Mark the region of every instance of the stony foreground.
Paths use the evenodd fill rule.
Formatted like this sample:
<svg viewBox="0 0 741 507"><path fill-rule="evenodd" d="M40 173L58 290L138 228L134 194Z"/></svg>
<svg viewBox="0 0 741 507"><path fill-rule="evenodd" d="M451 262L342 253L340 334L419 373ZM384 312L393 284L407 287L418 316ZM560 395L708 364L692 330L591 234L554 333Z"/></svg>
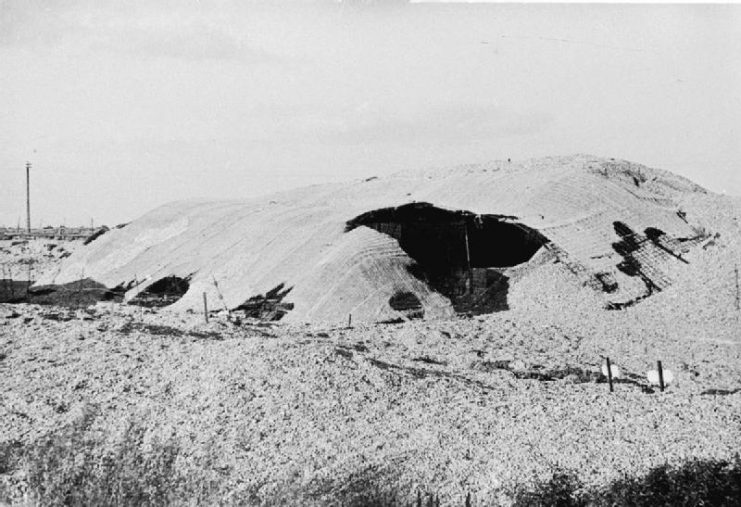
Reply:
<svg viewBox="0 0 741 507"><path fill-rule="evenodd" d="M208 478L212 502L258 504L347 504L366 488L393 490L399 498L414 499L417 490L438 492L442 504L461 504L468 492L476 505L507 504L513 486L548 480L557 470L574 471L586 485L597 488L626 475L637 476L663 463L680 464L691 459L729 459L738 453L741 437L741 342L735 337L738 321L728 319L690 324L666 322L658 329L643 313L615 312L616 321L518 314L510 312L450 321L412 322L343 329L234 324L222 316L203 324L203 316L112 305L77 311L28 305L0 305L0 443L29 445L86 414L96 414L91 429L111 443L120 438L129 420L146 429L144 443L168 438L179 446L176 469ZM23 469L0 471L0 488L11 502L23 502L27 478ZM664 393L647 383L645 374L660 358L677 379ZM604 354L624 371L612 394L599 373Z"/></svg>

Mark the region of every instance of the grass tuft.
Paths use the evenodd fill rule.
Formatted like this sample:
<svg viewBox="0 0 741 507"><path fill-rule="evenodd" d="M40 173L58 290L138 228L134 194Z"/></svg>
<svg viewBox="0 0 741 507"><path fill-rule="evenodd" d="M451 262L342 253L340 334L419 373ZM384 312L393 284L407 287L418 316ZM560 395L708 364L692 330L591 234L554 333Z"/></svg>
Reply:
<svg viewBox="0 0 741 507"><path fill-rule="evenodd" d="M173 504L207 503L210 494L208 481L203 477L194 476L184 477L175 466L182 451L174 440L146 439L148 430L139 423L128 422L121 436L111 443L91 428L96 415L94 409L88 409L72 423L47 435L18 451L17 446L0 446L0 465L6 468L5 473L17 468L22 471L28 498L36 505L59 505L74 506L97 505L122 506L156 506Z"/></svg>
<svg viewBox="0 0 741 507"><path fill-rule="evenodd" d="M741 458L737 456L731 460L693 460L676 467L662 465L651 470L647 475L640 477L628 477L614 482L604 489L587 491L574 473L557 470L549 481L537 485L531 489L518 488L513 495L514 507L540 507L553 506L560 507L609 506L628 505L636 507L673 507L707 505L722 507L739 506L741 501Z"/></svg>

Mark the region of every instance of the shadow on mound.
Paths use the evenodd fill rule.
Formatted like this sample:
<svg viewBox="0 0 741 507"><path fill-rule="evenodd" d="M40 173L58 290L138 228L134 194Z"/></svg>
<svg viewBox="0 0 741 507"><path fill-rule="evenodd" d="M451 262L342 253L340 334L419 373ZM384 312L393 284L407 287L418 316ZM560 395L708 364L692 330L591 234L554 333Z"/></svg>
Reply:
<svg viewBox="0 0 741 507"><path fill-rule="evenodd" d="M262 320L273 321L277 321L283 318L293 308L295 304L283 302L283 300L291 291L293 287L285 288L285 283L281 283L263 295L253 296L237 307L233 310L243 312L243 317Z"/></svg>
<svg viewBox="0 0 741 507"><path fill-rule="evenodd" d="M645 287L644 293L627 301L608 303L607 310L620 310L634 305L671 285L671 281L659 267L669 259L686 264L690 263L681 255L683 246L693 245L707 236L702 234L687 238L676 238L669 235L660 229L653 227L646 228L642 234L635 231L623 222L615 221L613 225L616 234L621 240L612 244L613 249L623 260L615 267L627 276L639 278ZM618 288L617 283L609 284L598 278L603 284L605 293L612 293Z"/></svg>

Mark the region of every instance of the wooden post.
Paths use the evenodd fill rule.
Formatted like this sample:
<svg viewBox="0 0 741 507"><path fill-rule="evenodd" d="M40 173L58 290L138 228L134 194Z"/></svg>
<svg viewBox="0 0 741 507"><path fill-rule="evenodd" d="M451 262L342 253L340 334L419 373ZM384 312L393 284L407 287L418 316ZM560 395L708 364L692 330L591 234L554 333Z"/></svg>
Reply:
<svg viewBox="0 0 741 507"><path fill-rule="evenodd" d="M207 298L206 292L203 292L203 300L204 316L205 322L208 323L209 321L208 313Z"/></svg>
<svg viewBox="0 0 741 507"><path fill-rule="evenodd" d="M464 222L464 229L465 243L466 255L468 274L468 291L469 293L473 292L473 278L471 265L469 239L468 234L467 223Z"/></svg>
<svg viewBox="0 0 741 507"><path fill-rule="evenodd" d="M657 367L659 379L659 386L661 391L663 392L665 387L664 383L663 372L662 363L659 359L659 361L657 361Z"/></svg>
<svg viewBox="0 0 741 507"><path fill-rule="evenodd" d="M348 327L349 329L352 325L352 316L351 312L348 316Z"/></svg>
<svg viewBox="0 0 741 507"><path fill-rule="evenodd" d="M614 392L613 381L612 376L611 363L609 357L606 358L606 359L609 387L611 393Z"/></svg>

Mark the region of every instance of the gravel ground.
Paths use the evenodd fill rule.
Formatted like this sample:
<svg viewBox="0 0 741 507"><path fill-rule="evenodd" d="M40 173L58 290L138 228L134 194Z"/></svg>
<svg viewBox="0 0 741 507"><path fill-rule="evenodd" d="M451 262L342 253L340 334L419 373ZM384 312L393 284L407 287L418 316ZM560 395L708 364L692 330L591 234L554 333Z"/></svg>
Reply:
<svg viewBox="0 0 741 507"><path fill-rule="evenodd" d="M502 314L471 319L332 330L249 326L236 327L220 318L204 325L197 315L180 316L107 306L87 313L24 305L0 307L0 417L3 441L31 442L76 417L85 406L92 404L102 411L98 422L105 431L114 434L128 417L145 422L154 434L174 435L183 443L187 458L182 466L200 467L205 455L234 500L247 498L266 504L289 493L324 504L342 496L343 490L357 473L412 494L417 488L438 491L444 501L463 498L469 490L476 498L505 502L504 492L512 485L548 479L556 466L575 471L587 485L604 485L624 474L641 474L662 463L678 464L691 458L728 458L738 452L741 439L741 395L740 344L657 339L651 344L661 354L645 357L642 337L614 339L571 330L562 324L538 325L523 315ZM650 390L644 375L658 355L678 378L664 393ZM605 352L631 377L616 385L612 395L597 374ZM22 475L16 474L6 481L22 483ZM565 378L542 381L542 374Z"/></svg>
<svg viewBox="0 0 741 507"><path fill-rule="evenodd" d="M178 468L210 474L224 503L329 505L345 503L359 483L387 488L413 499L418 489L439 493L442 504L460 504L470 491L476 505L508 504L513 486L548 480L557 469L573 470L588 487L601 487L626 475L639 476L664 463L678 465L692 459L728 459L739 453L741 438L741 348L739 316L729 304L728 279L709 275L701 280L694 278L627 311L593 314L590 305L564 307L581 298L579 291L535 298L532 308L464 319L411 322L341 329L249 323L234 325L221 314L205 325L202 316L103 303L85 310L0 303L0 442L33 443L94 407L99 415L94 426L108 436L119 434L131 419L146 427L151 437L175 438L181 447ZM0 486L20 503L26 480L22 470L0 473ZM658 358L677 378L663 393L645 379ZM612 394L599 372L605 354L624 371ZM692 262L727 262L722 252L710 250ZM562 272L553 272L552 288L560 288ZM687 287L696 287L691 297L679 297Z"/></svg>

